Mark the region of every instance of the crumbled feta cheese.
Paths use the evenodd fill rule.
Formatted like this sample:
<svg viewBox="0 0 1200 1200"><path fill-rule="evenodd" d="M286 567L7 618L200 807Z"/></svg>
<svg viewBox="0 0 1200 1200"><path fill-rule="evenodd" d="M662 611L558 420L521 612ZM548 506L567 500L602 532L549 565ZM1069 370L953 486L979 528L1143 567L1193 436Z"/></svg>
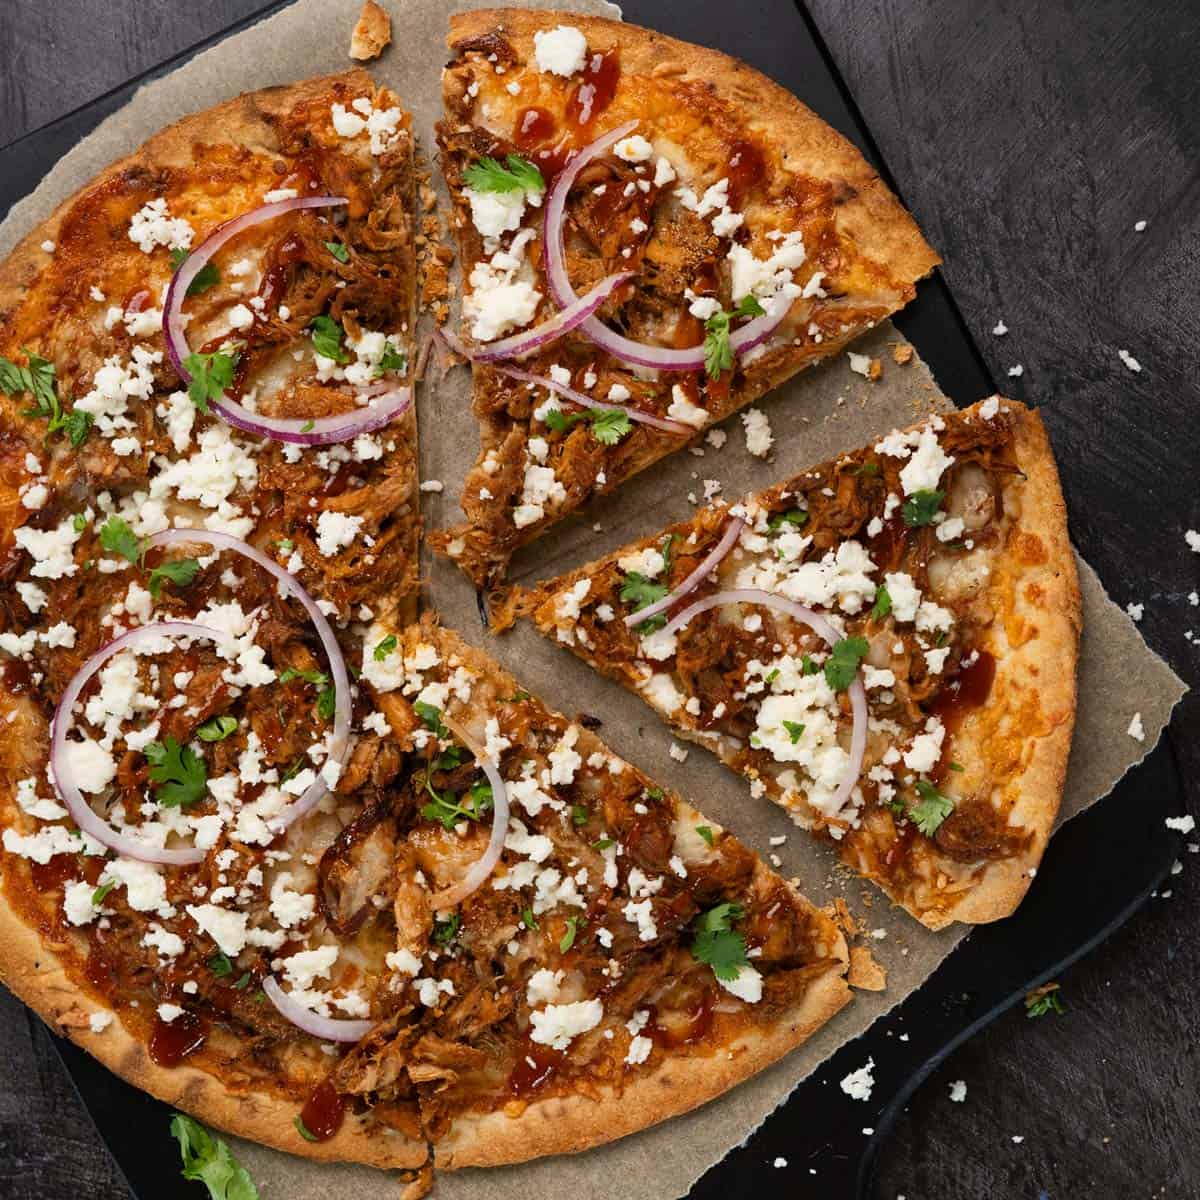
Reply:
<svg viewBox="0 0 1200 1200"><path fill-rule="evenodd" d="M574 1038L595 1028L603 1018L603 1005L598 998L561 1005L551 1004L540 1010L533 1010L530 1015L532 1041L549 1046L557 1050L565 1050Z"/></svg>
<svg viewBox="0 0 1200 1200"><path fill-rule="evenodd" d="M875 1081L873 1074L874 1063L873 1058L869 1058L866 1065L847 1075L841 1080L840 1087L852 1100L869 1101Z"/></svg>
<svg viewBox="0 0 1200 1200"><path fill-rule="evenodd" d="M751 454L764 459L769 453L774 441L768 417L757 408L749 408L741 417L745 428L746 448Z"/></svg>
<svg viewBox="0 0 1200 1200"><path fill-rule="evenodd" d="M136 212L131 220L128 236L143 252L150 253L159 245L172 249L189 249L195 232L186 220L170 216L166 199L159 197L149 202Z"/></svg>
<svg viewBox="0 0 1200 1200"><path fill-rule="evenodd" d="M534 36L534 57L538 71L569 77L582 70L586 60L587 42L583 33L577 27L560 25L553 30L536 32Z"/></svg>

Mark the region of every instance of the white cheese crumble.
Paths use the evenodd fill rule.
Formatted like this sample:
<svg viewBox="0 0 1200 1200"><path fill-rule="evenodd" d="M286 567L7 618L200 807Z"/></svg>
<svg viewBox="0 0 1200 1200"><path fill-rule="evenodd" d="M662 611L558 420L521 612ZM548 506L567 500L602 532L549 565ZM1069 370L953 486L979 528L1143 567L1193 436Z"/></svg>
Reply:
<svg viewBox="0 0 1200 1200"><path fill-rule="evenodd" d="M552 73L565 77L570 77L582 69L586 61L587 43L585 36L577 27L560 25L553 30L536 32L534 36L534 58L538 70L543 73Z"/></svg>
<svg viewBox="0 0 1200 1200"><path fill-rule="evenodd" d="M853 1100L869 1101L875 1081L873 1074L874 1063L873 1058L868 1058L867 1064L844 1077L840 1083L841 1090Z"/></svg>
<svg viewBox="0 0 1200 1200"><path fill-rule="evenodd" d="M195 232L185 219L171 217L166 199L159 197L149 202L136 212L130 222L128 236L144 253L150 253L158 246L165 246L171 249L189 249Z"/></svg>
<svg viewBox="0 0 1200 1200"><path fill-rule="evenodd" d="M531 1011L531 1040L540 1044L548 1045L557 1050L565 1050L574 1038L595 1028L603 1018L603 1006L598 998L572 1003L559 1005L549 1004L544 1009Z"/></svg>

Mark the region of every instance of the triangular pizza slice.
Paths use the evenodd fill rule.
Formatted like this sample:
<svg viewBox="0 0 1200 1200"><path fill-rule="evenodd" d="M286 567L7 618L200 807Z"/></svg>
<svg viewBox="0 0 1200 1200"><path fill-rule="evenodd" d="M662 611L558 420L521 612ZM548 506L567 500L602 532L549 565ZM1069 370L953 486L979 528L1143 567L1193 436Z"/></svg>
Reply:
<svg viewBox="0 0 1200 1200"><path fill-rule="evenodd" d="M914 297L914 284L939 262L911 219L857 150L779 85L726 55L619 22L560 13L505 9L456 14L450 21L451 60L444 74L445 117L438 130L442 166L452 195L464 280L462 336L447 339L474 363L474 409L481 427L480 454L461 495L466 521L431 538L434 548L454 559L479 587L499 582L514 551L587 502L698 437L702 431L816 361L830 356Z"/></svg>
<svg viewBox="0 0 1200 1200"><path fill-rule="evenodd" d="M643 698L682 735L707 747L816 835L833 841L842 859L930 927L997 919L1015 909L1033 877L1058 809L1072 733L1080 601L1056 467L1041 419L1018 403L994 397L961 412L940 416L814 468L732 506L718 501L692 517L527 593L519 601L542 631Z"/></svg>

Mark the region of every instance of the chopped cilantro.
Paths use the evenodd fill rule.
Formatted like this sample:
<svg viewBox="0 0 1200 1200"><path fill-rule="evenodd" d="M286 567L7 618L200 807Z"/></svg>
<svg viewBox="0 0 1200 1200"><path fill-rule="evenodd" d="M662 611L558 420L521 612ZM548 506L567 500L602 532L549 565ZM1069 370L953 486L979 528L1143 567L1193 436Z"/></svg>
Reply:
<svg viewBox="0 0 1200 1200"><path fill-rule="evenodd" d="M318 693L316 708L317 715L323 720L332 720L336 705L336 691L332 686L322 688Z"/></svg>
<svg viewBox="0 0 1200 1200"><path fill-rule="evenodd" d="M148 584L150 593L155 599L159 598L163 581L167 580L179 586L188 586L194 579L200 568L199 562L191 557L165 562L151 571Z"/></svg>
<svg viewBox="0 0 1200 1200"><path fill-rule="evenodd" d="M374 661L382 662L396 649L398 642L397 636L393 634L389 634L381 639L374 649L373 654Z"/></svg>
<svg viewBox="0 0 1200 1200"><path fill-rule="evenodd" d="M602 851L615 844L615 840L610 837L605 836L598 839L593 843L594 848Z"/></svg>
<svg viewBox="0 0 1200 1200"><path fill-rule="evenodd" d="M854 469L851 473L857 477L878 475L881 469L879 463L874 460L867 460Z"/></svg>
<svg viewBox="0 0 1200 1200"><path fill-rule="evenodd" d="M323 243L325 247L335 259L344 264L349 262L349 251L346 245L340 242L331 241L327 241Z"/></svg>
<svg viewBox="0 0 1200 1200"><path fill-rule="evenodd" d="M886 585L881 584L877 586L875 602L870 614L871 619L877 621L881 620L890 614L892 610L892 600Z"/></svg>
<svg viewBox="0 0 1200 1200"><path fill-rule="evenodd" d="M623 577L619 597L623 601L631 604L635 612L656 602L666 596L670 590L666 585L652 581L639 572L631 571ZM644 622L638 629L642 632L653 632L645 627L652 622ZM659 624L665 624L665 615L659 614L663 618Z"/></svg>
<svg viewBox="0 0 1200 1200"><path fill-rule="evenodd" d="M789 736L790 740L793 745L797 744L805 728L804 724L783 719L782 723Z"/></svg>
<svg viewBox="0 0 1200 1200"><path fill-rule="evenodd" d="M780 673L780 670L777 666L767 673L764 677L764 682L769 684L774 682L778 677Z"/></svg>
<svg viewBox="0 0 1200 1200"><path fill-rule="evenodd" d="M72 446L77 447L85 440L93 419L92 415L81 410L64 410L57 390L54 364L29 350L24 349L28 364L23 367L0 355L0 391L9 395L30 394L34 406L24 412L26 416L45 418L48 422L47 433L52 434L64 429Z"/></svg>
<svg viewBox="0 0 1200 1200"><path fill-rule="evenodd" d="M145 756L150 763L149 779L157 785L156 798L160 804L170 807L186 807L202 799L206 791L207 776L204 763L188 746L182 746L172 737L168 736L164 742L150 742L144 749Z"/></svg>
<svg viewBox="0 0 1200 1200"><path fill-rule="evenodd" d="M820 667L809 654L804 654L802 657L802 676L808 676L815 675L820 671Z"/></svg>
<svg viewBox="0 0 1200 1200"><path fill-rule="evenodd" d="M957 772L964 772L965 768L960 764L954 761L948 762L948 769Z"/></svg>
<svg viewBox="0 0 1200 1200"><path fill-rule="evenodd" d="M185 296L194 296L202 293L216 284L220 279L219 271L212 262L207 262L198 272L186 290ZM170 260L173 271L178 271L189 256L189 252L180 246L170 251Z"/></svg>
<svg viewBox="0 0 1200 1200"><path fill-rule="evenodd" d="M455 912L445 919L440 919L435 921L432 933L434 943L441 946L449 946L455 939L461 925L461 914Z"/></svg>
<svg viewBox="0 0 1200 1200"><path fill-rule="evenodd" d="M565 432L580 421L590 421L593 434L604 445L616 445L632 428L631 420L625 411L619 408L603 409L586 409L567 415L560 409L554 408L546 411L544 420L548 428L555 432Z"/></svg>
<svg viewBox="0 0 1200 1200"><path fill-rule="evenodd" d="M97 887L93 892L91 900L93 906L98 908L107 896L112 891L116 881L111 880Z"/></svg>
<svg viewBox="0 0 1200 1200"><path fill-rule="evenodd" d="M773 532L777 532L786 524L799 528L806 524L809 519L809 511L797 508L774 514L768 519L768 529Z"/></svg>
<svg viewBox="0 0 1200 1200"><path fill-rule="evenodd" d="M238 727L238 722L236 718L227 714L212 717L200 725L196 732L201 741L212 742L222 741L233 733Z"/></svg>
<svg viewBox="0 0 1200 1200"><path fill-rule="evenodd" d="M378 364L378 374L391 372L403 373L407 368L407 356L388 343Z"/></svg>
<svg viewBox="0 0 1200 1200"><path fill-rule="evenodd" d="M518 155L508 154L503 165L494 158L486 156L466 168L464 175L468 186L477 192L507 193L522 190L529 192L539 193L545 190L545 180L537 166Z"/></svg>
<svg viewBox="0 0 1200 1200"><path fill-rule="evenodd" d="M536 931L539 927L538 923L533 914L531 906L528 906L522 910L520 920L521 924L530 930Z"/></svg>
<svg viewBox="0 0 1200 1200"><path fill-rule="evenodd" d="M132 563L138 563L142 550L141 545L128 524L120 517L110 517L100 531L100 541L104 550L119 555Z"/></svg>
<svg viewBox="0 0 1200 1200"><path fill-rule="evenodd" d="M450 732L441 719L441 710L424 701L418 701L413 704L414 711L427 727L431 729L440 739L448 738Z"/></svg>
<svg viewBox="0 0 1200 1200"><path fill-rule="evenodd" d="M932 836L955 808L953 800L939 793L934 785L925 780L917 780L916 788L921 798L918 804L910 807L909 816L922 834Z"/></svg>
<svg viewBox="0 0 1200 1200"><path fill-rule="evenodd" d="M259 1193L248 1171L239 1164L224 1141L214 1137L195 1120L182 1114L174 1114L170 1124L170 1132L179 1142L183 1165L182 1173L183 1179L205 1183L211 1200L259 1200Z"/></svg>
<svg viewBox="0 0 1200 1200"><path fill-rule="evenodd" d="M190 377L188 394L197 410L204 414L209 412L209 402L220 398L228 387L232 385L240 355L236 353L224 353L219 351L207 354L193 353L184 359L183 366Z"/></svg>
<svg viewBox="0 0 1200 1200"><path fill-rule="evenodd" d="M311 337L315 352L321 356L339 363L349 362L349 356L342 347L344 332L342 326L327 315L319 315L310 320L309 327L312 331Z"/></svg>
<svg viewBox="0 0 1200 1200"><path fill-rule="evenodd" d="M208 960L207 964L213 975L219 978L229 977L233 971L233 964L230 958L223 951L219 952Z"/></svg>
<svg viewBox="0 0 1200 1200"><path fill-rule="evenodd" d="M715 841L715 836L711 827L707 825L699 825L695 827L696 831L710 847L714 845Z"/></svg>
<svg viewBox="0 0 1200 1200"><path fill-rule="evenodd" d="M1066 1011L1060 995L1060 985L1056 983L1051 983L1035 989L1026 995L1024 1002L1027 1018L1038 1018L1051 1013L1063 1015Z"/></svg>
<svg viewBox="0 0 1200 1200"><path fill-rule="evenodd" d="M245 990L249 984L252 978L251 972L247 971L232 985L236 990ZM261 997L265 994L261 992L256 996L256 1000L261 1003Z"/></svg>
<svg viewBox="0 0 1200 1200"><path fill-rule="evenodd" d="M740 968L748 964L747 949L744 937L732 929L732 924L744 915L742 905L726 901L700 915L694 924L696 935L691 948L692 955L698 961L710 965L718 980L730 982L737 978Z"/></svg>
<svg viewBox="0 0 1200 1200"><path fill-rule="evenodd" d="M301 1137L310 1142L317 1142L318 1138L308 1130L303 1121L302 1116L298 1114L294 1119L294 1126Z"/></svg>
<svg viewBox="0 0 1200 1200"><path fill-rule="evenodd" d="M85 530L88 524L88 519L82 512L74 515L72 521L72 525L74 532L81 533Z"/></svg>
<svg viewBox="0 0 1200 1200"><path fill-rule="evenodd" d="M824 665L824 675L830 687L836 692L845 691L853 681L860 663L870 647L866 639L858 637L842 638L833 647L830 656Z"/></svg>
<svg viewBox="0 0 1200 1200"><path fill-rule="evenodd" d="M718 311L706 320L704 348L706 374L711 378L715 378L733 366L733 355L730 339L730 327L732 319L760 316L766 311L754 295L745 295L733 311Z"/></svg>
<svg viewBox="0 0 1200 1200"><path fill-rule="evenodd" d="M560 952L565 954L575 942L579 926L585 922L586 918L578 915L571 915L566 918L567 928L559 943Z"/></svg>
<svg viewBox="0 0 1200 1200"><path fill-rule="evenodd" d="M932 524L944 496L941 491L923 489L915 492L904 502L901 510L904 524L909 527L918 527Z"/></svg>
<svg viewBox="0 0 1200 1200"><path fill-rule="evenodd" d="M279 673L279 683L287 683L298 678L315 685L321 685L329 683L329 676L317 669L299 669L290 667Z"/></svg>
<svg viewBox="0 0 1200 1200"><path fill-rule="evenodd" d="M572 823L577 827L581 827L587 824L590 818L590 811L586 805L578 804L574 804L571 810Z"/></svg>
<svg viewBox="0 0 1200 1200"><path fill-rule="evenodd" d="M427 775L425 785L426 790L432 798L431 802L422 807L422 815L427 819L441 823L446 830L450 831L462 820L479 821L493 807L493 798L490 785L483 781L473 785L466 796L467 803L459 803L452 792L440 793L434 789Z"/></svg>
<svg viewBox="0 0 1200 1200"><path fill-rule="evenodd" d="M654 801L658 801L662 799L664 794L661 788L655 787L651 787L644 790L644 796L648 799Z"/></svg>

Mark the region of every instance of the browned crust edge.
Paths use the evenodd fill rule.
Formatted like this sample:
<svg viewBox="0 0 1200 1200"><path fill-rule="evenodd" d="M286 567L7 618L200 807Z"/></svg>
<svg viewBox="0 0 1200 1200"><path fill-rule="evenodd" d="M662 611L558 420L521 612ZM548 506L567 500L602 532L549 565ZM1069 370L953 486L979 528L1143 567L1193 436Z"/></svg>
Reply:
<svg viewBox="0 0 1200 1200"><path fill-rule="evenodd" d="M1006 399L1004 405L1023 414L1016 435L1017 458L1026 476L1018 529L1024 535L1035 535L1047 549L1043 562L1026 566L1014 578L1018 609L1037 622L1037 633L1014 652L1007 653L998 661L1005 680L1036 689L1040 709L1052 726L1049 732L1037 738L1031 755L1020 777L1020 793L1009 820L1033 832L1033 838L1025 854L986 865L976 885L951 907L922 921L935 930L953 922L986 923L1011 915L1025 896L1045 849L1061 803L1076 716L1078 644L1082 628L1082 609L1075 560L1069 537L1066 509L1050 441L1039 413ZM1020 597L1032 585L1045 597L1035 610L1022 605Z"/></svg>
<svg viewBox="0 0 1200 1200"><path fill-rule="evenodd" d="M378 1124L349 1116L339 1133L326 1142L312 1143L302 1138L292 1124L301 1105L294 1099L258 1092L234 1092L205 1071L195 1067L162 1068L152 1061L143 1042L116 1020L103 1032L94 1034L86 1024L87 1014L107 1010L71 979L63 963L5 901L0 899L0 979L56 1032L63 1033L128 1082L222 1130L298 1155L322 1161L349 1160L381 1167L414 1169L427 1162L428 1148ZM195 141L237 142L244 145L271 145L272 132L265 116L285 112L341 82L354 89L375 88L367 71L356 69L248 93L189 116L159 132L134 153L109 166L61 204L26 235L0 267L0 318L21 299L22 293L50 258L40 243L54 239L65 215L81 195L131 169L157 169L188 164Z"/></svg>
<svg viewBox="0 0 1200 1200"><path fill-rule="evenodd" d="M458 1117L446 1138L434 1145L435 1161L438 1169L506 1165L549 1155L579 1152L619 1138L691 1110L723 1094L803 1043L853 998L844 977L849 959L844 937L839 932L835 953L838 962L812 981L801 1002L782 1016L770 1030L752 1029L718 1054L668 1058L621 1089L598 1100L580 1096L557 1097L529 1104L518 1117L500 1111ZM421 639L434 641L443 657L455 653L473 672L488 677L502 694L518 689L518 682L486 654L428 618L420 626ZM581 743L595 749L602 747L599 737L581 729Z"/></svg>

